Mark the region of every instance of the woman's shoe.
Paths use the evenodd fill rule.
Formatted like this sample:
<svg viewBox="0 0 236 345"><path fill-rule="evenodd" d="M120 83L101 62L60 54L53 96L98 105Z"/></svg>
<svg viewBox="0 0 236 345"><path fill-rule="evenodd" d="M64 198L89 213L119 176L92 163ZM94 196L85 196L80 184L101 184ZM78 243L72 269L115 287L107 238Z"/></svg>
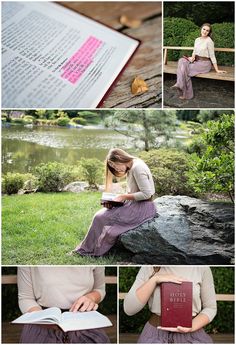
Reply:
<svg viewBox="0 0 236 345"><path fill-rule="evenodd" d="M178 85L176 84L175 84L169 88L173 89L180 89Z"/></svg>
<svg viewBox="0 0 236 345"><path fill-rule="evenodd" d="M75 249L71 251L65 254L68 256L75 256L79 254L76 249Z"/></svg>

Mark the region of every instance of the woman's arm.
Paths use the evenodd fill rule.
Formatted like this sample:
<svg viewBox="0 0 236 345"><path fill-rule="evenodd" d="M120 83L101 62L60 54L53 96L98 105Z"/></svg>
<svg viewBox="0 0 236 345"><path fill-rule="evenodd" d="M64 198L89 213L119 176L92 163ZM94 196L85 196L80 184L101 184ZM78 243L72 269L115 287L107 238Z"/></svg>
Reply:
<svg viewBox="0 0 236 345"><path fill-rule="evenodd" d="M127 294L124 301L124 310L127 315L133 315L140 311L146 304L149 300L153 293L157 285L163 282L173 282L179 284L181 284L183 280L182 278L171 274L160 274L159 272L152 275L154 269L145 266L140 269L135 281L130 290Z"/></svg>
<svg viewBox="0 0 236 345"><path fill-rule="evenodd" d="M214 49L214 43L210 37L207 42L208 50L210 58L212 62L214 68L217 73L225 73L227 72L223 70L219 70L216 59Z"/></svg>
<svg viewBox="0 0 236 345"><path fill-rule="evenodd" d="M18 267L17 274L18 293L18 297L19 307L22 313L37 311L42 310L41 306L37 303L35 297L33 284L32 280L31 271L30 267Z"/></svg>
<svg viewBox="0 0 236 345"><path fill-rule="evenodd" d="M216 72L219 73L227 73L227 71L223 70L219 70L218 67L217 63L214 63L213 66Z"/></svg>
<svg viewBox="0 0 236 345"><path fill-rule="evenodd" d="M104 299L105 295L105 268L103 267L97 267L93 269L93 276L94 282L92 291L78 298L72 305L70 309L70 311L76 312L77 311L87 311L96 310L98 307L98 303L99 303Z"/></svg>

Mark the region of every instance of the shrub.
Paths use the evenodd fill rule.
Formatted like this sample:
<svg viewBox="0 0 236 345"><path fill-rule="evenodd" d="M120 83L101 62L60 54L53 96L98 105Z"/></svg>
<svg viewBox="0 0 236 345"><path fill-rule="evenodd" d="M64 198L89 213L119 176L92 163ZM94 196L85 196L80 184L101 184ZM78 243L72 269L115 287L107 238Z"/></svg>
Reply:
<svg viewBox="0 0 236 345"><path fill-rule="evenodd" d="M23 188L24 183L25 179L24 175L19 173L14 173L8 172L7 174L3 176L2 183L2 187L3 193L11 195L12 194L16 194L19 190L19 189Z"/></svg>
<svg viewBox="0 0 236 345"><path fill-rule="evenodd" d="M13 118L12 121L13 123L20 124L25 124L25 123L24 119L20 118Z"/></svg>
<svg viewBox="0 0 236 345"><path fill-rule="evenodd" d="M65 117L61 117L57 119L56 124L59 126L67 126L69 124L70 120L69 118Z"/></svg>
<svg viewBox="0 0 236 345"><path fill-rule="evenodd" d="M35 118L33 116L27 115L23 117L23 120L27 123L33 123Z"/></svg>
<svg viewBox="0 0 236 345"><path fill-rule="evenodd" d="M168 194L175 195L186 195L193 196L194 194L193 188L189 186L188 180L186 174L188 170L188 153L180 152L174 149L160 149L158 150L152 150L148 152L144 152L140 154L140 157L146 162L150 169L152 173L155 185L156 192L159 196Z"/></svg>
<svg viewBox="0 0 236 345"><path fill-rule="evenodd" d="M84 118L80 117L74 117L72 120L72 122L77 123L75 124L86 125L87 123L87 122Z"/></svg>
<svg viewBox="0 0 236 345"><path fill-rule="evenodd" d="M193 31L195 31L198 29L198 34L199 36L199 31L198 27L191 21L183 18L168 17L164 19L164 45L167 46L183 46L182 41L183 43L183 39ZM177 51L169 51L168 54L168 59L173 60L175 61L179 59L179 57L183 55L181 52ZM193 40L189 46L193 46L194 40ZM188 53L189 55L189 50Z"/></svg>
<svg viewBox="0 0 236 345"><path fill-rule="evenodd" d="M39 183L39 189L44 192L56 192L61 191L66 184L70 183L73 179L73 175L71 171L71 167L63 164L61 163L54 162L50 162L45 164L41 164L35 168L36 176L38 177Z"/></svg>
<svg viewBox="0 0 236 345"><path fill-rule="evenodd" d="M221 23L219 24L217 23L212 25L213 37L215 45L215 47L224 48L234 48L234 23ZM216 56L217 62L220 65L226 65L230 66L234 65L234 53L220 52L216 52Z"/></svg>
<svg viewBox="0 0 236 345"><path fill-rule="evenodd" d="M95 158L88 159L82 158L79 163L80 163L82 175L84 179L88 182L90 187L94 187L97 188L97 185L102 182L104 167L103 163L99 160Z"/></svg>

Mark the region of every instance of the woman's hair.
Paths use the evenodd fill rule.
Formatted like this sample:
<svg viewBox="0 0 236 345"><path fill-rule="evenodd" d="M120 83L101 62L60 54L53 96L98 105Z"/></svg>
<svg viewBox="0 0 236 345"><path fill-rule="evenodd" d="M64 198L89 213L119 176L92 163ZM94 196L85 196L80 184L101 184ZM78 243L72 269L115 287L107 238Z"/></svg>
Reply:
<svg viewBox="0 0 236 345"><path fill-rule="evenodd" d="M210 30L208 35L212 40L212 28L211 24L207 23L203 23L205 24L202 24L201 29L205 26L209 27Z"/></svg>
<svg viewBox="0 0 236 345"><path fill-rule="evenodd" d="M122 173L122 175L118 172L115 169L112 164L113 163L128 163L132 161L135 157L129 154L123 150L118 148L114 148L110 150L106 158L106 180L105 184L106 188L106 191L109 191L112 183L112 180L113 176L120 177L124 175Z"/></svg>

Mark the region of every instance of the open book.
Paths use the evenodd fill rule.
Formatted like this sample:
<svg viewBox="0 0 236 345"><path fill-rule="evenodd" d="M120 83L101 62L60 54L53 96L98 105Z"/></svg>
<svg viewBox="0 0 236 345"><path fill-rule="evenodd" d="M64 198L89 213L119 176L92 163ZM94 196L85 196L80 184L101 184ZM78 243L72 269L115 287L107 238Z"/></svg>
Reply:
<svg viewBox="0 0 236 345"><path fill-rule="evenodd" d="M3 1L2 6L2 108L95 108L101 103L104 97L132 56L139 45L139 41L85 16L66 8L59 4L48 2L39 2Z"/></svg>
<svg viewBox="0 0 236 345"><path fill-rule="evenodd" d="M58 325L64 332L78 330L82 330L98 328L112 326L112 324L108 318L100 313L96 311L82 312L63 312L62 314L60 309L56 307L52 307L41 311L26 313L21 316L11 323L26 324L37 324Z"/></svg>
<svg viewBox="0 0 236 345"><path fill-rule="evenodd" d="M124 202L122 202L114 201L114 200L118 195L119 197L119 194L104 192L103 194L102 192L101 205L105 205L103 204L108 203L111 205L115 207L122 206L124 205Z"/></svg>

